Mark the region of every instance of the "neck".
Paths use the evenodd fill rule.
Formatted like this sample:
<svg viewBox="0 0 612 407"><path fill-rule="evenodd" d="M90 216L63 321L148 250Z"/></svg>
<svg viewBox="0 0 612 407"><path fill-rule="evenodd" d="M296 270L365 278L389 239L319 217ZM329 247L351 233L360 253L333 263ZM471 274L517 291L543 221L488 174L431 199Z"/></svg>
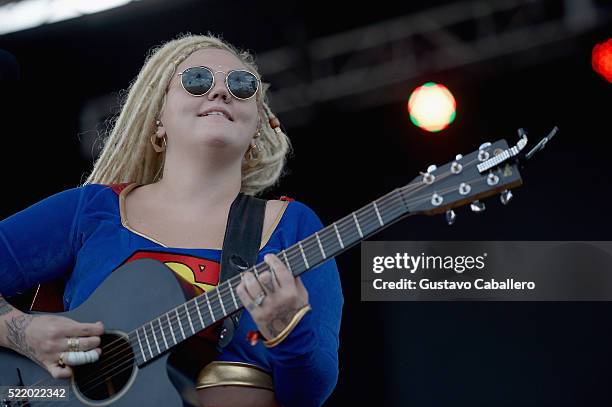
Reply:
<svg viewBox="0 0 612 407"><path fill-rule="evenodd" d="M241 159L222 161L213 158L209 160L198 157L185 156L179 157L170 153L166 158L162 178L155 186L158 197L166 202L171 201L187 208L191 206L200 207L215 207L225 205L232 202L241 189Z"/></svg>

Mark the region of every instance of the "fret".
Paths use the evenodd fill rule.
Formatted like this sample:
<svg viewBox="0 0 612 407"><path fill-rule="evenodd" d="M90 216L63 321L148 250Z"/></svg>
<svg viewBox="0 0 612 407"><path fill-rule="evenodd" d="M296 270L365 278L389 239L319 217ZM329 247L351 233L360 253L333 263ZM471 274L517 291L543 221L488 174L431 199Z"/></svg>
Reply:
<svg viewBox="0 0 612 407"><path fill-rule="evenodd" d="M155 342L158 353L159 354L161 354L161 350L160 348L157 340L156 337L153 325L153 321L150 322L153 338Z"/></svg>
<svg viewBox="0 0 612 407"><path fill-rule="evenodd" d="M334 221L333 225L338 241L339 242L342 249L344 249L344 245L341 237L337 226L335 222Z"/></svg>
<svg viewBox="0 0 612 407"><path fill-rule="evenodd" d="M220 291L217 287L217 292L219 300L219 302L221 306L223 314L223 316L227 315L220 292Z"/></svg>
<svg viewBox="0 0 612 407"><path fill-rule="evenodd" d="M286 252L286 250L285 250L281 253L283 253L283 258L284 256L285 263L289 271L293 274L293 273L290 262L289 261Z"/></svg>
<svg viewBox="0 0 612 407"><path fill-rule="evenodd" d="M363 238L363 234L360 226L355 212L353 212L352 215L356 226L360 237Z"/></svg>
<svg viewBox="0 0 612 407"><path fill-rule="evenodd" d="M211 316L211 320L214 321L216 320L214 314L208 297L208 293L206 294L205 295L206 299L208 308Z"/></svg>
<svg viewBox="0 0 612 407"><path fill-rule="evenodd" d="M191 319L189 310L187 306L188 303L186 302L184 305L186 313L190 327L192 331L192 334L195 334L195 330Z"/></svg>
<svg viewBox="0 0 612 407"><path fill-rule="evenodd" d="M317 232L315 232L316 239L320 249L323 259L325 259L327 257L323 248L321 241Z"/></svg>
<svg viewBox="0 0 612 407"><path fill-rule="evenodd" d="M206 325L203 320L202 315L200 309L200 307L197 301L198 301L198 297L195 297L194 300L199 319L202 325L202 327L203 329Z"/></svg>
<svg viewBox="0 0 612 407"><path fill-rule="evenodd" d="M332 227L333 226L329 226L323 230L318 232L318 235L325 252L326 256L324 259L332 258L339 252L343 249L343 248L338 239L336 232Z"/></svg>
<svg viewBox="0 0 612 407"><path fill-rule="evenodd" d="M168 313L166 313L166 318L167 316L168 323L173 340L175 345L178 343L175 336L174 332L174 328L172 327L170 318Z"/></svg>
<svg viewBox="0 0 612 407"><path fill-rule="evenodd" d="M147 359L145 355L141 340L138 331L138 329L136 329L136 333L139 346L142 354L143 360L144 363L145 361L146 363Z"/></svg>
<svg viewBox="0 0 612 407"><path fill-rule="evenodd" d="M163 327L161 321L161 319L158 319L159 327L160 325L160 330L162 334L162 336L165 346L166 350L169 349L169 348L165 335Z"/></svg>
<svg viewBox="0 0 612 407"><path fill-rule="evenodd" d="M175 312L177 317L177 321L182 335L184 340L185 338L186 340L186 336L185 334L182 326L180 317L177 308L175 308Z"/></svg>
<svg viewBox="0 0 612 407"><path fill-rule="evenodd" d="M377 206L376 201L373 201L373 206L375 210L378 220L380 224L380 226L384 226L384 225L383 221L379 212L379 210Z"/></svg>
<svg viewBox="0 0 612 407"><path fill-rule="evenodd" d="M236 300L234 293L234 289L231 283L231 282L227 285L229 285L229 290L234 304L236 309L240 308Z"/></svg>
<svg viewBox="0 0 612 407"><path fill-rule="evenodd" d="M298 242L298 245L303 258L304 263L306 267L306 269L308 269L310 268L305 254L301 242Z"/></svg>
<svg viewBox="0 0 612 407"><path fill-rule="evenodd" d="M146 332L146 326L141 327L143 328L145 340L147 344L151 357L152 359L154 356L152 352L148 338L148 334Z"/></svg>

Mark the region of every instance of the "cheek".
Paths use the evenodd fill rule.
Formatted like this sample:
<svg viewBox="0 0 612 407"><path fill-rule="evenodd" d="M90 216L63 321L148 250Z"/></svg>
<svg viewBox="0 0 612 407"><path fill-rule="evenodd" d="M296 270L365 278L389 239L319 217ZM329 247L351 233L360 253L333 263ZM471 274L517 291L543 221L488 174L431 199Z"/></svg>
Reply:
<svg viewBox="0 0 612 407"><path fill-rule="evenodd" d="M238 117L245 125L254 130L257 128L258 122L258 111L257 104L253 103L239 110L237 108L236 111Z"/></svg>

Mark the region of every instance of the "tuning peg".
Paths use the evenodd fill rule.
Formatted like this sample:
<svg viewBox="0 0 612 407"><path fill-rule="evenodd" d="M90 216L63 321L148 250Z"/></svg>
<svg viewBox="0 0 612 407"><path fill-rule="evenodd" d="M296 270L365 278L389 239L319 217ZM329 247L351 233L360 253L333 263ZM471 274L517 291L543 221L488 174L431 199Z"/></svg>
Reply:
<svg viewBox="0 0 612 407"><path fill-rule="evenodd" d="M437 166L432 164L433 165L428 166L427 171L427 173L431 173L437 169Z"/></svg>
<svg viewBox="0 0 612 407"><path fill-rule="evenodd" d="M473 212L480 213L478 212L483 212L486 208L484 203L478 200L471 202L470 208Z"/></svg>
<svg viewBox="0 0 612 407"><path fill-rule="evenodd" d="M456 215L455 212L451 209L448 209L445 214L445 218L447 222L448 225L453 225L456 219Z"/></svg>
<svg viewBox="0 0 612 407"><path fill-rule="evenodd" d="M462 159L463 157L461 154L457 154L455 158L455 161L458 161Z"/></svg>
<svg viewBox="0 0 612 407"><path fill-rule="evenodd" d="M513 196L512 192L509 190L504 190L500 195L500 200L503 205L507 205L509 203Z"/></svg>
<svg viewBox="0 0 612 407"><path fill-rule="evenodd" d="M479 150L483 150L491 146L491 143L490 142L486 142L482 144L481 144L479 148Z"/></svg>

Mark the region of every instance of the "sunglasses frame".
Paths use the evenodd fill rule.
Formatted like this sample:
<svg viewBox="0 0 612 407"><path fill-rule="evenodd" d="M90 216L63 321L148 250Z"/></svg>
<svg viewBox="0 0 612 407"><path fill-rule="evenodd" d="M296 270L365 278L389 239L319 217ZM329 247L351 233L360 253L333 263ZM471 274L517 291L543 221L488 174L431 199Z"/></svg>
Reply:
<svg viewBox="0 0 612 407"><path fill-rule="evenodd" d="M210 90L214 88L215 84L215 74L218 72L225 74L225 84L226 88L231 95L235 98L239 100L248 100L255 96L260 88L261 81L256 74L250 71L245 69L241 69L231 70L226 73L225 71L214 71L210 68L206 66L194 66L187 68L178 74L181 78L180 82L182 87L186 92L192 96L197 97L201 97L206 95ZM182 75L189 70L196 68L203 68L207 70L211 73L212 79L212 83L210 87L207 91L200 95L196 95L190 92L186 89L182 79ZM232 91L229 86L228 81L229 75L234 72L246 72L254 76L257 82L257 87L254 93L250 96L246 98L237 97Z"/></svg>

